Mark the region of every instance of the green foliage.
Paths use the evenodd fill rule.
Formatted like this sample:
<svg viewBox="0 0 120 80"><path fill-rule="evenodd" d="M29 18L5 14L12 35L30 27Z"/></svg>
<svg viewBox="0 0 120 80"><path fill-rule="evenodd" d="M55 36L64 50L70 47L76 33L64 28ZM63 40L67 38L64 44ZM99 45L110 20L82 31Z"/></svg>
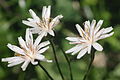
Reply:
<svg viewBox="0 0 120 80"><path fill-rule="evenodd" d="M40 18L41 16L42 7L45 6L52 5L52 16L53 18L61 13L64 17L59 25L55 27L56 36L55 39L57 55L60 65L63 75L64 73L65 80L70 80L68 66L64 56L63 55L58 46L58 45L62 46L64 50L66 50L72 47L65 39L66 36L74 36L78 35L77 31L75 28L75 24L77 23L83 26L82 23L87 20L89 20L96 19L97 21L101 19L104 20L104 24L103 24L102 28L104 27L113 26L115 34L111 37L104 40L101 40L101 43L104 47L104 51L107 56L108 61L107 59L106 65L105 67L99 68L95 66L94 65L89 74L88 79L89 80L119 80L120 78L120 4L119 6L120 0L25 0L25 6L21 7L18 1L21 1L19 0L1 0L0 3L0 58L12 56L14 55L14 52L10 51L7 47L7 43L15 44L18 45L17 37L21 36L24 37L25 31L25 29L29 26L22 24L22 20L27 18L30 17L28 10L33 9ZM24 72L20 69L20 65L10 68L7 67L7 63L4 63L0 62L0 80L48 80L47 76L44 72L39 66L35 66L29 65L26 71ZM82 59L78 60L76 60L75 56L72 56L68 54L67 56L69 57L71 61L72 69L74 80L82 80L88 65L90 56L86 54ZM46 63L42 62L42 63L51 75L52 76L57 80L61 80L59 73L55 64L55 62L51 63ZM52 49L50 48L45 54L47 58L54 60Z"/></svg>

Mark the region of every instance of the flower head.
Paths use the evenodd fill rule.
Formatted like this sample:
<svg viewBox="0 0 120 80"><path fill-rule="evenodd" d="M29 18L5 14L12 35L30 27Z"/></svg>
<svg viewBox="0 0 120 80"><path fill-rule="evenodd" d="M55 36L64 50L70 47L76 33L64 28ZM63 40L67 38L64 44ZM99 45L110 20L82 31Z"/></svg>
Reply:
<svg viewBox="0 0 120 80"><path fill-rule="evenodd" d="M50 15L51 11L50 13L51 9L51 6L48 6L48 9L45 5L42 10L42 19L39 18L32 9L29 10L30 14L31 14L32 18L28 18L28 21L24 20L22 22L27 25L33 27L29 29L31 30L30 31L35 34L36 33L42 35L40 34L44 34L44 36L47 36L47 32L48 33L53 36L54 36L53 28L60 22L60 19L64 16L60 15L56 16L55 18L51 20Z"/></svg>
<svg viewBox="0 0 120 80"><path fill-rule="evenodd" d="M38 63L38 59L40 61L44 61L51 62L51 60L47 60L43 54L41 53L43 53L50 47L46 45L51 44L49 43L51 42L47 41L40 43L41 40L43 36L41 35L37 37L34 43L33 42L33 38L32 33L28 30L30 29L26 29L26 33L25 40L27 41L24 41L22 37L18 37L18 42L19 40L20 47L14 46L16 45L9 44L7 45L8 47L9 48L13 51L15 52L15 56L13 57L6 58L2 58L3 63L4 62L8 62L8 64L9 62L8 67L12 67L12 66L23 63L23 65L21 67L23 71L25 71L27 67L30 62L34 65L37 65ZM37 61L35 61L36 59Z"/></svg>
<svg viewBox="0 0 120 80"><path fill-rule="evenodd" d="M72 55L73 55L79 52L78 57L77 55L77 59L81 58L83 56L88 52L89 55L91 51L91 47L93 46L93 48L94 48L98 51L102 51L103 49L103 47L98 43L97 42L98 40L106 38L111 36L115 33L110 31L114 30L113 29L112 27L104 28L100 29L101 26L103 22L103 20L99 20L99 21L96 25L96 20L93 20L91 24L90 23L89 21L85 21L84 26L84 30L77 24L76 23L76 27L80 35L80 37L67 37L66 39L70 41L70 44L75 44L77 45L72 48L66 51L66 53L71 53L72 51Z"/></svg>

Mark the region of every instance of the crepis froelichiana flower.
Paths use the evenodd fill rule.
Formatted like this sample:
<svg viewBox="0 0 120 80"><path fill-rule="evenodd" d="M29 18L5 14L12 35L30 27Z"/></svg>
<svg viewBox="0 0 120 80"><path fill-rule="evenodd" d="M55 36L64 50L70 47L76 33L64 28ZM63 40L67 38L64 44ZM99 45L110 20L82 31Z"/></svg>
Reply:
<svg viewBox="0 0 120 80"><path fill-rule="evenodd" d="M79 52L78 56L77 54L77 59L79 59L83 56L88 52L89 55L91 52L92 45L97 51L102 51L103 49L103 47L98 43L97 42L98 40L106 38L111 36L115 33L110 31L114 30L113 29L112 27L104 28L100 29L101 25L103 24L103 20L99 20L99 21L96 25L96 20L93 20L91 24L90 25L90 21L85 21L84 26L84 30L79 26L81 25L76 24L76 27L80 35L80 37L67 37L66 39L70 41L70 44L75 44L77 45L72 48L66 51L66 53L72 53L72 55L73 55Z"/></svg>
<svg viewBox="0 0 120 80"><path fill-rule="evenodd" d="M64 17L61 15L56 16L55 18L51 20L50 16L51 10L51 6L48 6L48 9L45 5L42 10L42 19L39 18L31 8L29 11L32 17L33 18L30 18L26 19L29 21L23 20L22 22L26 25L33 27L29 29L31 30L30 31L34 34L36 34L36 33L40 35L43 34L45 35L43 36L47 36L47 32L48 33L53 36L55 36L53 29L60 21L61 17L62 18Z"/></svg>
<svg viewBox="0 0 120 80"><path fill-rule="evenodd" d="M8 67L10 67L23 63L23 65L21 67L23 71L25 71L27 67L30 62L34 65L37 65L38 63L38 59L40 61L52 62L52 60L47 60L44 55L41 54L43 53L50 47L46 45L51 44L49 43L51 42L47 41L40 43L43 36L41 35L37 37L34 43L33 42L33 36L31 32L30 33L29 29L26 29L26 33L25 38L26 41L24 41L22 37L18 37L18 42L19 40L20 47L18 47L14 45L12 45L8 43L7 47L8 45L8 49L9 48L13 51L15 52L15 56L14 57L2 58L2 62L6 62L10 63L8 65ZM37 61L35 61L36 59Z"/></svg>

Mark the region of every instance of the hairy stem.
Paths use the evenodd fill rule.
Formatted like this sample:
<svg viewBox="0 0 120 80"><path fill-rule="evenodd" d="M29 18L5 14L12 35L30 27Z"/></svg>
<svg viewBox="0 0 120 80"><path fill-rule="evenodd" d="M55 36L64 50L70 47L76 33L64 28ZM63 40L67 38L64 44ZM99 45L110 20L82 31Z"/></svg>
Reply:
<svg viewBox="0 0 120 80"><path fill-rule="evenodd" d="M53 42L52 41L51 39L50 41L51 45L53 50L53 52L55 59L58 70L61 76L62 80L64 80L63 74L62 73L60 69L60 68L56 54L56 53Z"/></svg>
<svg viewBox="0 0 120 80"><path fill-rule="evenodd" d="M91 60L89 64L88 68L84 76L83 80L86 80L87 77L89 72L90 72L91 67L95 56L95 50L93 49L91 53Z"/></svg>
<svg viewBox="0 0 120 80"><path fill-rule="evenodd" d="M63 53L68 64L69 69L70 73L70 76L71 80L73 80L72 71L70 62L67 56L62 48L60 47Z"/></svg>

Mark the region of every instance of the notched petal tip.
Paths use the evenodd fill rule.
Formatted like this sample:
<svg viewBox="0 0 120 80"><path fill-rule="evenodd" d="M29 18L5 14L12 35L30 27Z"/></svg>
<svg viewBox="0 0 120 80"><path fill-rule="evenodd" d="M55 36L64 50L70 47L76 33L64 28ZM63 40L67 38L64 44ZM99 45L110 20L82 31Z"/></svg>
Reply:
<svg viewBox="0 0 120 80"><path fill-rule="evenodd" d="M98 20L102 22L105 20Z"/></svg>
<svg viewBox="0 0 120 80"><path fill-rule="evenodd" d="M51 9L51 6L49 4L48 9Z"/></svg>
<svg viewBox="0 0 120 80"><path fill-rule="evenodd" d="M18 41L21 41L22 37L20 35L18 38Z"/></svg>
<svg viewBox="0 0 120 80"><path fill-rule="evenodd" d="M62 13L60 16L59 14L59 18L63 18L63 17Z"/></svg>

